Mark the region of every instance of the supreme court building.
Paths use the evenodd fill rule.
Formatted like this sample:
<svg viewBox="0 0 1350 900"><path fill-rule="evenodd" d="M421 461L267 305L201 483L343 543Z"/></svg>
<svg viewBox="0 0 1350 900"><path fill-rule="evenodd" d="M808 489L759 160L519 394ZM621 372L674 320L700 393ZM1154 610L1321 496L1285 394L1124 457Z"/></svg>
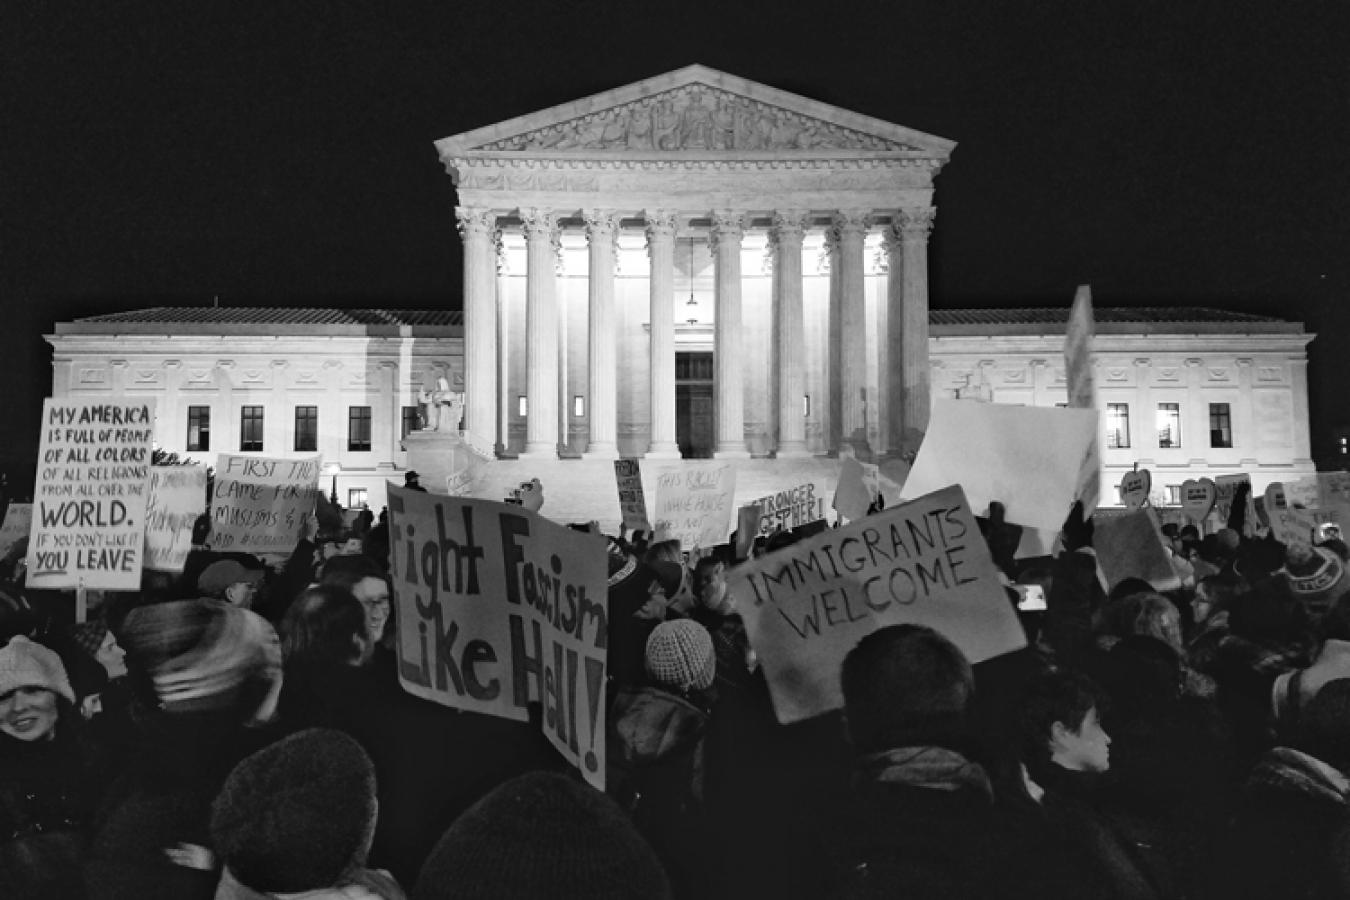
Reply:
<svg viewBox="0 0 1350 900"><path fill-rule="evenodd" d="M928 310L927 242L936 217L934 182L954 143L701 67L694 67L435 142L459 195L455 212L464 248L463 312L383 310L153 308L58 324L53 336L53 397L116 392L158 396L157 440L162 447L210 464L218 451L294 455L319 451L345 505L384 505L386 482L408 467L408 435L419 428L417 394L443 378L464 395L463 439L487 464L472 493L498 500L514 482L539 475L549 491L545 514L618 528L612 458L642 457L644 472L684 458L739 458L738 502L814 480L833 487L843 446L892 470L923 436L933 396L1042 406L1065 403L1063 336L1071 297L1048 299L1046 310ZM1111 505L1119 478L1135 464L1152 469L1157 489L1171 495L1185 479L1247 470L1258 488L1311 473L1306 376L1308 334L1299 323L1198 308L1116 309L1097 309L1097 380L1106 429L1102 503Z"/></svg>

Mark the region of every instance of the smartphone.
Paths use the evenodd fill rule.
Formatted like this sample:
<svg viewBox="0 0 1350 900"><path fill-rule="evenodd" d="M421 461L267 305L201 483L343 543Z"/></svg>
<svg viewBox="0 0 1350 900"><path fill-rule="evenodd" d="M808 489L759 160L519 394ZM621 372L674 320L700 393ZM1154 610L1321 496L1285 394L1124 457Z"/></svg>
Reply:
<svg viewBox="0 0 1350 900"><path fill-rule="evenodd" d="M1042 612L1046 610L1046 600L1043 586L1036 584L1023 585L1014 583L1013 588L1019 596L1017 607L1020 612Z"/></svg>
<svg viewBox="0 0 1350 900"><path fill-rule="evenodd" d="M1341 526L1338 523L1331 522L1327 523L1323 523L1317 526L1317 543L1323 543L1330 540L1342 540L1342 534Z"/></svg>

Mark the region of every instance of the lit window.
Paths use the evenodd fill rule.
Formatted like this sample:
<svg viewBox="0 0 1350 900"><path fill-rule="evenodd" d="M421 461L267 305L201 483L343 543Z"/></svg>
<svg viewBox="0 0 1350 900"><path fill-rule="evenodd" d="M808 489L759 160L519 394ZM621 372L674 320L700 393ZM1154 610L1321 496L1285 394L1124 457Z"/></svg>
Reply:
<svg viewBox="0 0 1350 900"><path fill-rule="evenodd" d="M348 491L348 501L347 508L351 509L358 508L366 508L368 504L366 488L350 488Z"/></svg>
<svg viewBox="0 0 1350 900"><path fill-rule="evenodd" d="M528 398L524 395L518 395L518 417L525 418L528 414Z"/></svg>
<svg viewBox="0 0 1350 900"><path fill-rule="evenodd" d="M186 449L190 451L208 451L210 447L210 406L188 406L188 429Z"/></svg>
<svg viewBox="0 0 1350 900"><path fill-rule="evenodd" d="M585 416L585 398L581 395L574 395L573 417L581 418Z"/></svg>
<svg viewBox="0 0 1350 900"><path fill-rule="evenodd" d="M1181 503L1181 488L1177 485L1171 485L1166 488L1168 501L1168 505L1179 506Z"/></svg>
<svg viewBox="0 0 1350 900"><path fill-rule="evenodd" d="M371 451L371 406L351 406L349 410L349 422L348 451Z"/></svg>
<svg viewBox="0 0 1350 900"><path fill-rule="evenodd" d="M1171 403L1165 403L1158 406L1157 419L1158 440L1160 448L1180 448L1182 444L1180 408L1179 404Z"/></svg>
<svg viewBox="0 0 1350 900"><path fill-rule="evenodd" d="M240 451L262 451L264 447L264 407L260 405L254 406L243 406L241 410L241 430Z"/></svg>
<svg viewBox="0 0 1350 900"><path fill-rule="evenodd" d="M1210 430L1210 444L1212 448L1229 448L1233 447L1230 408L1228 403L1210 403L1209 408Z"/></svg>
<svg viewBox="0 0 1350 900"><path fill-rule="evenodd" d="M1122 403L1109 403L1107 407L1106 419L1107 437L1107 448L1127 448L1131 447L1130 438L1129 409L1128 404Z"/></svg>
<svg viewBox="0 0 1350 900"><path fill-rule="evenodd" d="M317 406L297 406L295 412L295 435L294 450L299 451L317 451Z"/></svg>

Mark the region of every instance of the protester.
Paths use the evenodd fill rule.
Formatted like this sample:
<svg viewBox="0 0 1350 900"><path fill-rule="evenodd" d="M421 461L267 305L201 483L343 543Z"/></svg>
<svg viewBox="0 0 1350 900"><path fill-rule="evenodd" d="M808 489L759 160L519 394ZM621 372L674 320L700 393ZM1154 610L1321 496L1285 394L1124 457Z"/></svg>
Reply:
<svg viewBox="0 0 1350 900"><path fill-rule="evenodd" d="M612 799L569 776L534 772L511 780L494 790L464 814L445 833L433 851L412 894L413 900L668 900L673 894L659 860Z"/></svg>
<svg viewBox="0 0 1350 900"><path fill-rule="evenodd" d="M214 900L273 900L302 894L308 900L404 900L405 894L388 874L365 868L377 817L375 768L361 746L339 731L312 729L296 733L244 759L228 777L213 805L211 834L224 869Z"/></svg>
<svg viewBox="0 0 1350 900"><path fill-rule="evenodd" d="M74 900L84 896L83 881L91 823L103 790L105 776L97 750L85 733L75 705L75 695L59 657L52 651L19 635L0 648L0 894L10 900Z"/></svg>
<svg viewBox="0 0 1350 900"><path fill-rule="evenodd" d="M198 578L197 585L200 597L224 601L242 609L250 609L267 572L262 568L247 568L235 559L222 559L209 565Z"/></svg>

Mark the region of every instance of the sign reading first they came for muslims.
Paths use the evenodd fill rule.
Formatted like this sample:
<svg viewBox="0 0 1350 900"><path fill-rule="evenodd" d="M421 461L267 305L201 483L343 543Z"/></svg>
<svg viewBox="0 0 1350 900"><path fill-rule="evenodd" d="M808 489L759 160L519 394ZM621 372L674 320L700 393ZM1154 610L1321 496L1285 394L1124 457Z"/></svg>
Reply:
<svg viewBox="0 0 1350 900"><path fill-rule="evenodd" d="M86 588L112 590L138 590L141 582L142 556L156 407L152 398L107 398L92 400L48 400L44 403L33 521L27 560L29 587L48 589Z"/></svg>
<svg viewBox="0 0 1350 900"><path fill-rule="evenodd" d="M892 624L929 625L955 643L973 664L1025 646L1025 637L961 487L951 486L793 545L729 571L726 582L746 625L750 642L762 660L779 722L787 724L842 707L839 673L844 658L863 636Z"/></svg>
<svg viewBox="0 0 1350 900"><path fill-rule="evenodd" d="M480 499L434 495L390 486L389 492L391 564L397 607L399 673L403 687L415 696L460 709L526 722L530 702L542 704L542 727L550 742L599 790L605 787L605 697L608 627L606 543L601 537L560 526L521 506Z"/></svg>

